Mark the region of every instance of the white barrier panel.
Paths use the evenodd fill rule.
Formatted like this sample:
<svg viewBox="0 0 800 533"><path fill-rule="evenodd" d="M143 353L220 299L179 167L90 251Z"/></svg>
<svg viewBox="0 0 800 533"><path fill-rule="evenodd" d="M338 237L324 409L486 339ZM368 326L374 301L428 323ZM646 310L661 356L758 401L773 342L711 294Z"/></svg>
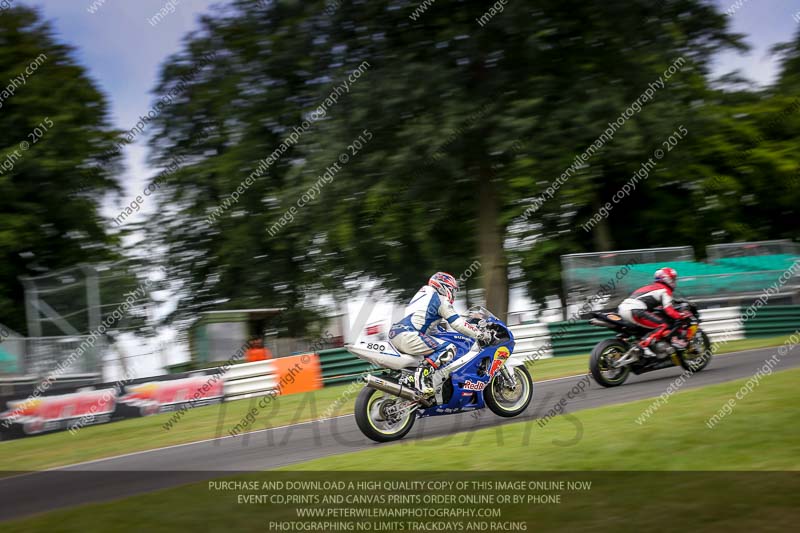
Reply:
<svg viewBox="0 0 800 533"><path fill-rule="evenodd" d="M537 323L509 327L515 338L515 348L513 353L513 357L521 359L526 359L531 358L535 355L537 359L549 358L553 357L551 349L549 345L550 341L550 336L549 331L546 325L541 323ZM539 354L539 349L545 347L547 349L542 349Z"/></svg>
<svg viewBox="0 0 800 533"><path fill-rule="evenodd" d="M738 306L722 308L705 309L699 310L701 321L701 327L708 335L712 342L725 339L727 341L745 339L744 327L738 322L742 309ZM551 341L550 333L545 323L536 323L509 327L516 341L513 357L527 360L535 355L537 359L549 358L553 357L552 351L549 345ZM539 348L547 347L539 353Z"/></svg>
<svg viewBox="0 0 800 533"><path fill-rule="evenodd" d="M275 373L274 365L271 360L265 360L256 362L233 364L224 375L225 381L234 380L242 378L264 375L264 374Z"/></svg>
<svg viewBox="0 0 800 533"><path fill-rule="evenodd" d="M739 322L739 318L741 314L741 309L738 305L733 307L717 308L700 310L701 323L701 327L708 335L712 342L723 340L731 341L745 339L744 325Z"/></svg>
<svg viewBox="0 0 800 533"><path fill-rule="evenodd" d="M247 398L255 396L263 396L277 390L278 382L275 367L271 360L240 364L232 366L224 376L223 380L225 400Z"/></svg>
<svg viewBox="0 0 800 533"><path fill-rule="evenodd" d="M277 390L278 380L276 376L272 375L265 375L254 377L224 382L224 393L227 401L233 397L239 397L245 395L265 395L272 391Z"/></svg>

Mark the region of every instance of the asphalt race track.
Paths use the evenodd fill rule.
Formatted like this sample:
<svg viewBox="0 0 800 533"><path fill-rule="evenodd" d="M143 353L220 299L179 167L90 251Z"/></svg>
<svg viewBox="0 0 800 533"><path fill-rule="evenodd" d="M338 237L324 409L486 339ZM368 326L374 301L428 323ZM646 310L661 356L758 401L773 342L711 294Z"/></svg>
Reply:
<svg viewBox="0 0 800 533"><path fill-rule="evenodd" d="M249 434L175 446L89 462L44 472L25 473L0 480L0 521L69 506L121 498L140 493L221 476L234 471L257 471L279 467L316 458L383 446L427 446L418 439L451 435L451 445L457 446L469 437L456 433L542 417L586 376L578 376L540 382L535 385L533 402L522 416L510 420L497 417L487 409L480 412L418 420L415 426L402 442L389 444L377 444L365 438L358 429L352 415L253 432ZM683 370L672 368L629 378L628 383L613 389L604 389L591 380L583 393L567 401L565 411L570 412L612 404L659 396ZM716 357L705 370L691 377L681 391L751 376L766 360L777 353L777 347L740 352ZM789 351L774 371L800 366L800 357ZM536 439L537 425L532 427L532 440ZM535 363L532 368L535 377Z"/></svg>

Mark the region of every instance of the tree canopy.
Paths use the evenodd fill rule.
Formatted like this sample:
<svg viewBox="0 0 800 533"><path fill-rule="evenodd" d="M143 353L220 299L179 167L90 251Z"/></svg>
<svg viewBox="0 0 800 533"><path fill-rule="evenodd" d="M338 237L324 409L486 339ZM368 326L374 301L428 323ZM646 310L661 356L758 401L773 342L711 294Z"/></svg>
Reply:
<svg viewBox="0 0 800 533"><path fill-rule="evenodd" d="M162 206L149 231L170 250L164 256L173 277L183 281L184 312L215 305L244 306L266 303L290 308L287 327L300 333L312 316L315 295L346 290L348 281L369 276L406 297L434 270L449 270L457 276L477 260L482 267L468 285L483 289L487 305L502 316L506 312L509 283L523 283L538 301L561 290L559 256L568 252L692 244L790 236L797 213L796 161L789 145L797 137L795 113L771 122L792 101L796 48L787 48L781 81L768 90L725 89L709 77L712 55L726 48L745 49L741 36L729 31L729 19L707 0L545 1L536 2L511 2L487 21L487 5L470 2L437 2L420 14L414 1L343 2L333 11L323 2L237 2L202 19L202 29L189 37L183 50L165 64L155 95L164 94L187 69L213 50L217 58L194 78L184 95L159 116L151 145L155 162L166 166L177 154L188 161L163 189ZM580 229L675 132L686 130L630 196L588 232ZM601 147L596 143L614 120L634 108ZM776 189L787 192L776 204L766 201ZM593 146L590 158L575 159Z"/></svg>
<svg viewBox="0 0 800 533"><path fill-rule="evenodd" d="M0 80L8 85L0 88L0 239L0 247L4 260L0 266L0 322L24 332L25 316L23 290L19 276L40 274L82 263L107 260L116 257L116 240L105 231L105 225L99 213L100 199L105 193L117 190L118 151L113 148L120 140L120 133L110 127L108 101L74 57L74 50L56 39L49 24L44 22L37 11L24 7L4 9L0 21Z"/></svg>

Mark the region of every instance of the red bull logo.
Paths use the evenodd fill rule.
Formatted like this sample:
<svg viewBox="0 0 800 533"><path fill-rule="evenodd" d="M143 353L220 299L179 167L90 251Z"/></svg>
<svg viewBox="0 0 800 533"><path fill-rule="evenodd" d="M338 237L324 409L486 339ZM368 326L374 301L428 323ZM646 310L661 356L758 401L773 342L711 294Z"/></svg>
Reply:
<svg viewBox="0 0 800 533"><path fill-rule="evenodd" d="M486 387L486 383L478 381L479 382L474 382L468 379L464 384L463 389L467 390L476 391L482 391Z"/></svg>

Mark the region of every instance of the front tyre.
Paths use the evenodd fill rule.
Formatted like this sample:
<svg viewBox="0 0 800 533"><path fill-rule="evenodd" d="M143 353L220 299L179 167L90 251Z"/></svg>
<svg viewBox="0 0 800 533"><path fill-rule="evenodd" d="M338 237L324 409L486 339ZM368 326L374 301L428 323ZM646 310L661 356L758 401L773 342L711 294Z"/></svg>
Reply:
<svg viewBox="0 0 800 533"><path fill-rule="evenodd" d="M616 369L611 365L614 361L618 360L625 354L628 349L628 345L617 339L609 339L600 342L594 348L591 353L590 360L590 371L596 382L605 387L614 387L623 384L626 380L630 373L630 369L627 365Z"/></svg>
<svg viewBox="0 0 800 533"><path fill-rule="evenodd" d="M681 354L680 358L681 366L686 370L692 373L698 372L702 370L710 363L712 356L711 344L708 335L703 331L699 329L689 343L686 350Z"/></svg>
<svg viewBox="0 0 800 533"><path fill-rule="evenodd" d="M415 419L415 410L411 409L403 413L397 413L398 408L407 402L399 398L366 386L360 392L355 402L354 413L357 425L365 436L376 442L388 442L401 439L412 429Z"/></svg>
<svg viewBox="0 0 800 533"><path fill-rule="evenodd" d="M502 372L497 372L484 391L484 397L486 404L492 412L501 417L515 417L524 411L530 403L533 395L533 380L525 365L520 365L508 370L513 374L515 384L509 383Z"/></svg>

